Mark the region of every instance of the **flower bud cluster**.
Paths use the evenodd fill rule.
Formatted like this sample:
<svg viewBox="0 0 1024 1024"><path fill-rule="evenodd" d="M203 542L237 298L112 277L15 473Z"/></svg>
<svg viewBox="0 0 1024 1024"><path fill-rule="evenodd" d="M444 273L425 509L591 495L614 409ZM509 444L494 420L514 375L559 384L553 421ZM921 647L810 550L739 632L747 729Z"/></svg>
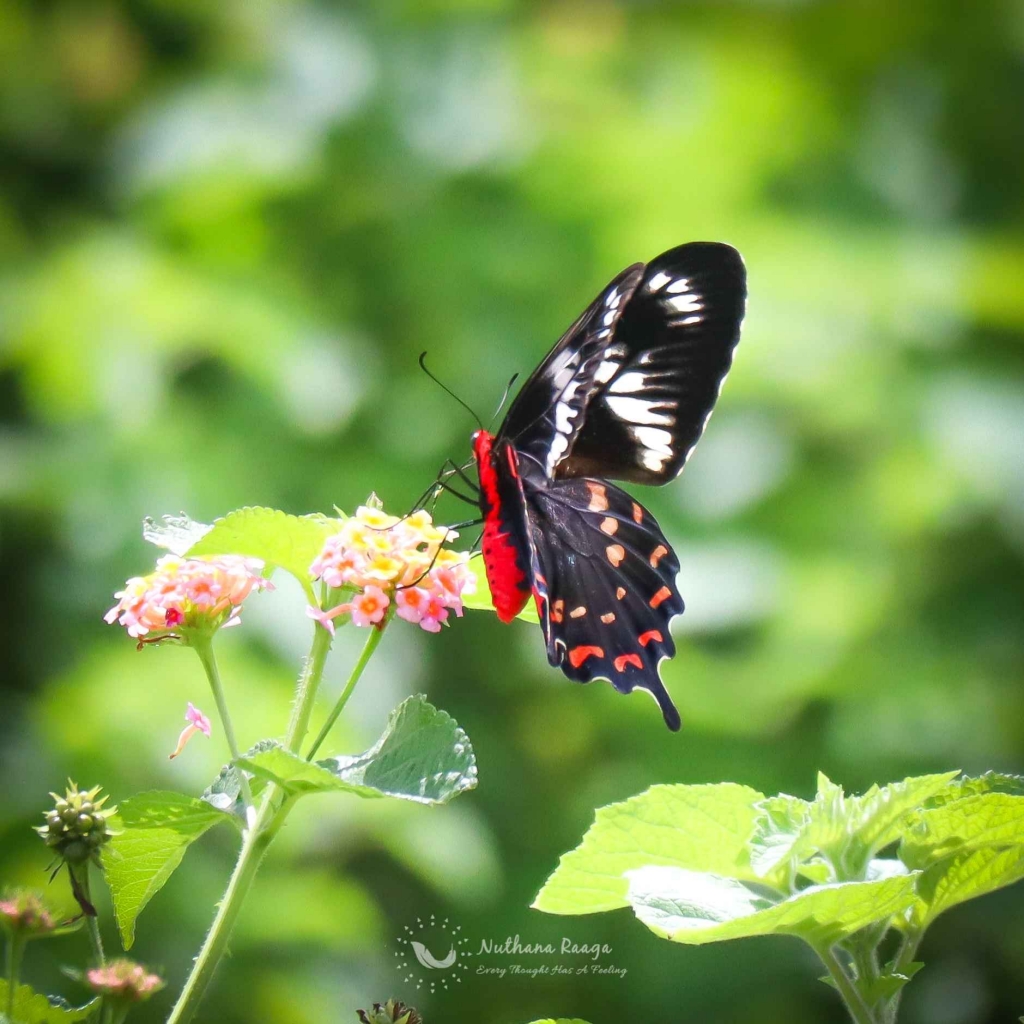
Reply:
<svg viewBox="0 0 1024 1024"><path fill-rule="evenodd" d="M259 559L230 555L201 558L185 558L175 555L166 555L157 562L156 570L147 576L128 579L124 590L115 594L119 602L105 614L105 621L125 626L130 636L145 641L180 635L182 631L195 630L209 633L219 628L237 624L242 603L251 592L266 589L272 585L261 574L265 564Z"/></svg>
<svg viewBox="0 0 1024 1024"><path fill-rule="evenodd" d="M19 891L0 899L0 926L10 933L28 938L42 937L53 932L58 926L51 913L37 893L24 891Z"/></svg>
<svg viewBox="0 0 1024 1024"><path fill-rule="evenodd" d="M75 783L70 781L64 797L51 793L55 801L53 809L45 812L46 824L35 829L49 847L53 848L68 863L81 863L95 856L96 852L115 834L110 828L109 820L117 811L116 807L104 808L108 796L98 798L102 787L97 786L87 791L80 791Z"/></svg>
<svg viewBox="0 0 1024 1024"><path fill-rule="evenodd" d="M362 1024L423 1024L423 1018L416 1010L396 1000L390 999L384 1004L374 1003L371 1011L357 1010L358 1019Z"/></svg>
<svg viewBox="0 0 1024 1024"><path fill-rule="evenodd" d="M145 1000L164 987L164 981L158 975L150 973L141 965L124 958L111 961L104 966L94 968L86 972L85 978L88 985L96 994L124 1003L137 1003Z"/></svg>
<svg viewBox="0 0 1024 1024"><path fill-rule="evenodd" d="M428 511L420 510L402 519L387 514L372 500L359 508L326 543L309 569L314 579L322 579L330 588L354 590L352 599L327 611L309 609L311 615L333 632L333 618L348 613L357 627L381 624L393 600L396 615L430 632L438 632L451 613L462 616L462 593L472 593L476 580L468 565L468 553L449 550L442 545L458 536L455 532L434 524Z"/></svg>

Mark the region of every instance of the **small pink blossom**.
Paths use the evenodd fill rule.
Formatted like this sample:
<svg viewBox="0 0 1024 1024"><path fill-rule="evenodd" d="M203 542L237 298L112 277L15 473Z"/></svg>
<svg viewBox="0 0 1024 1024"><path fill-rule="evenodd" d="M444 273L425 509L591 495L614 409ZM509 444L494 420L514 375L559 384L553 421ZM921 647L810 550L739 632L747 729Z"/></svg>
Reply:
<svg viewBox="0 0 1024 1024"><path fill-rule="evenodd" d="M458 536L454 531L435 525L429 512L421 509L402 519L384 513L373 497L342 524L338 532L327 539L310 568L312 578L321 580L332 588L356 592L347 602L329 610L308 609L306 613L334 633L334 618L350 612L353 624L363 626L382 623L393 601L395 615L432 632L437 632L453 610L458 617L463 614L462 595L474 591L476 579L468 567L468 553L449 550L442 546Z"/></svg>
<svg viewBox="0 0 1024 1024"><path fill-rule="evenodd" d="M420 627L430 632L439 632L443 623L448 619L449 610L440 594L432 591L429 595L424 607L422 616L419 622Z"/></svg>
<svg viewBox="0 0 1024 1024"><path fill-rule="evenodd" d="M118 603L105 614L105 622L124 625L129 634L141 643L173 637L181 640L188 630L208 632L237 623L242 603L252 592L270 588L271 584L262 575L264 563L258 559L229 555L201 558L186 558L167 554L158 560L155 571L148 576L128 579L124 590L115 594ZM181 628L182 634L171 632Z"/></svg>
<svg viewBox="0 0 1024 1024"><path fill-rule="evenodd" d="M398 589L396 593L397 616L413 624L418 624L422 619L426 605L430 595L428 591L422 588L413 586Z"/></svg>
<svg viewBox="0 0 1024 1024"><path fill-rule="evenodd" d="M349 613L352 609L350 604L342 604L328 610L324 610L311 606L307 606L306 611L307 616L320 624L333 636L335 635L335 628L333 620L341 615Z"/></svg>
<svg viewBox="0 0 1024 1024"><path fill-rule="evenodd" d="M164 987L164 982L158 975L147 972L143 966L126 959L117 959L109 962L104 966L91 969L86 972L86 982L93 992L104 996L131 1002L142 1002Z"/></svg>
<svg viewBox="0 0 1024 1024"><path fill-rule="evenodd" d="M361 594L355 596L351 604L352 621L355 625L364 627L377 624L381 622L390 603L390 599L378 586L371 584L366 587Z"/></svg>
<svg viewBox="0 0 1024 1024"><path fill-rule="evenodd" d="M188 702L185 718L187 725L180 735L175 750L169 755L169 759L174 759L183 751L187 743L196 732L200 732L209 738L211 734L211 724L209 718L198 709L190 702Z"/></svg>

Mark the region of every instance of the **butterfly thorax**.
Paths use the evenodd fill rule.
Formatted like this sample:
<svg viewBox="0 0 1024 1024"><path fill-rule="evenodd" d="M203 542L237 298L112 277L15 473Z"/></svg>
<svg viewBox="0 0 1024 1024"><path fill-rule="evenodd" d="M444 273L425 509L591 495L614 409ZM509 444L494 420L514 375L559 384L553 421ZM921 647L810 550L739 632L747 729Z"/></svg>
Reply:
<svg viewBox="0 0 1024 1024"><path fill-rule="evenodd" d="M482 553L493 603L499 619L508 623L522 610L531 593L529 566L525 562L529 546L522 488L515 449L509 442L494 437L486 431L481 430L473 433L472 442L480 483L480 506L483 517Z"/></svg>

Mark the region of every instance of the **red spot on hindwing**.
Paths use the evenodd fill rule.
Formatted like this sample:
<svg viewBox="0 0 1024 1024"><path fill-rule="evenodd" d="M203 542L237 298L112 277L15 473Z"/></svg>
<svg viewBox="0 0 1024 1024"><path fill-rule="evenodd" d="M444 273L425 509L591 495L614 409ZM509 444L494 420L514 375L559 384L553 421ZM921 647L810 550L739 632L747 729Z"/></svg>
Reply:
<svg viewBox="0 0 1024 1024"><path fill-rule="evenodd" d="M628 653L616 657L614 660L614 666L617 672L622 673L627 665L632 665L638 669L643 669L643 664L640 655L636 653Z"/></svg>
<svg viewBox="0 0 1024 1024"><path fill-rule="evenodd" d="M650 642L663 642L663 635L659 630L653 629L643 633L638 637L638 641L641 646L644 647Z"/></svg>
<svg viewBox="0 0 1024 1024"><path fill-rule="evenodd" d="M574 668L578 668L590 657L604 658L604 652L603 648L591 645L581 645L573 648L568 651L569 660Z"/></svg>

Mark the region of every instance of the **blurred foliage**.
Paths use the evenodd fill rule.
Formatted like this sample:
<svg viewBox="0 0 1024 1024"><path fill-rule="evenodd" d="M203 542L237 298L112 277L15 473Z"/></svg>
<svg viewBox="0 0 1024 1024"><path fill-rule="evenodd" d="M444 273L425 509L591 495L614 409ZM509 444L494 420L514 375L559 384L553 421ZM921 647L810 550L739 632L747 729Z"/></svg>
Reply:
<svg viewBox="0 0 1024 1024"><path fill-rule="evenodd" d="M668 736L649 701L571 685L547 667L536 626L473 613L436 639L396 626L350 704L348 749L367 746L401 697L422 688L468 730L480 760L480 790L443 810L350 800L300 808L267 862L206 1009L209 1020L340 1021L384 991L412 1001L431 1020L468 1020L484 1004L496 1024L564 1013L604 1022L644 1012L650 1019L840 1021L832 996L781 943L684 950L654 942L626 911L571 922L573 941L610 943L626 978L470 978L450 992L405 991L393 967L394 939L418 914L443 913L472 935L556 942L566 925L527 908L561 851L576 845L597 807L659 782L733 782L802 794L815 768L853 787L943 768L1021 770L1024 759L1024 288L1024 119L1024 15L1017 2L737 0L695 4L488 0L390 0L384 3L7 0L0 7L0 559L3 574L0 880L38 886L47 856L29 827L66 775L122 798L146 788L202 792L224 756L216 739L168 763L186 699L204 700L204 679L190 651L137 651L100 620L114 589L154 560L138 533L142 516L184 510L203 520L255 503L299 513L352 507L375 489L391 507L413 501L445 457L467 455L470 420L416 368L417 353L486 416L513 372L528 372L564 327L620 267L690 238L728 240L746 256L750 280L748 324L718 411L681 482L643 495L680 551L687 614L676 623L681 651L663 672L685 721L681 735ZM1024 1013L1024 894L1015 890L950 912L930 933L904 1019L932 1024L1001 1022ZM309 641L301 591L282 583L223 644L222 665L240 734L248 741L283 729L295 663ZM229 872L234 843L228 831L199 842L148 910L134 955L182 979ZM26 980L74 996L58 965L82 959L82 935L33 949ZM342 637L328 670L325 704L343 681L359 638ZM159 1021L174 997L174 981L136 1019Z"/></svg>

